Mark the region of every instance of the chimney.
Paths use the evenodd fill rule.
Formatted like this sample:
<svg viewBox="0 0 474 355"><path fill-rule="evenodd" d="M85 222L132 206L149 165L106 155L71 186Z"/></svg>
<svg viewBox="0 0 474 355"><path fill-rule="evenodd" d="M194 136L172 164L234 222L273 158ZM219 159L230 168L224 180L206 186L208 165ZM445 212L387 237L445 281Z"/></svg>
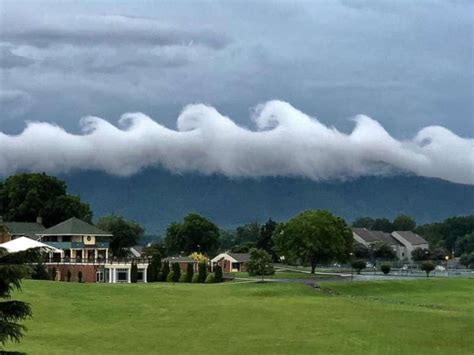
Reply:
<svg viewBox="0 0 474 355"><path fill-rule="evenodd" d="M41 225L43 224L43 220L41 216L37 216L36 221L36 223Z"/></svg>

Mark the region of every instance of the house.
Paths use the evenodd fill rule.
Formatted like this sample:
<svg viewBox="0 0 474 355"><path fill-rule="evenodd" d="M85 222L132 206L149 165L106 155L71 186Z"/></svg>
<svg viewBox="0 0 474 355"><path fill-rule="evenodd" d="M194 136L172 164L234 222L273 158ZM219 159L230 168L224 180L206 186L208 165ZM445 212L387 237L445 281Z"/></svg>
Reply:
<svg viewBox="0 0 474 355"><path fill-rule="evenodd" d="M100 282L117 283L122 282L126 283L131 281L131 273L132 261L137 262L138 274L138 281L142 282L146 282L146 271L148 264L148 259L123 259L111 258L109 250L110 243L110 239L113 235L77 218L73 217L52 227L43 230L36 234L37 240L62 251L60 253L54 252L50 252L50 257L46 265L51 271L54 267L57 273L56 279L65 281L68 271L72 273L73 279L77 279L78 271L82 272L84 282Z"/></svg>
<svg viewBox="0 0 474 355"><path fill-rule="evenodd" d="M40 217L38 217L36 222L4 222L0 217L0 243L4 243L19 237L26 237L37 240L36 233L40 232L46 228L42 225L42 221Z"/></svg>
<svg viewBox="0 0 474 355"><path fill-rule="evenodd" d="M419 248L428 249L429 247L428 242L420 236L413 232L409 231L397 231L390 233L369 230L365 228L352 228L353 237L355 241L367 247L373 246L375 243L382 242L389 244L393 249L400 260L406 259L411 261L411 253L414 249Z"/></svg>
<svg viewBox="0 0 474 355"><path fill-rule="evenodd" d="M396 239L392 237L390 233L388 233L381 231L372 231L365 228L352 228L353 236L354 240L359 243L367 247L372 247L374 244L382 242L390 245L396 254L398 259L402 260L408 257L406 247L400 242Z"/></svg>
<svg viewBox="0 0 474 355"><path fill-rule="evenodd" d="M406 247L408 258L411 259L411 254L413 250L418 248L423 249L429 249L429 243L422 237L415 233L411 231L395 231L391 233L392 237L401 243Z"/></svg>
<svg viewBox="0 0 474 355"><path fill-rule="evenodd" d="M170 256L172 257L167 257L163 259L162 258L162 262L167 262L170 264L170 268L173 263L178 263L182 272L186 272L188 263L192 263L193 265L193 271L197 272L198 271L198 267L199 261L195 260L190 257L186 256Z"/></svg>
<svg viewBox="0 0 474 355"><path fill-rule="evenodd" d="M217 264L222 267L223 272L229 273L232 272L246 272L246 264L250 259L250 253L230 253L226 252L218 255L211 260L211 269L212 271Z"/></svg>

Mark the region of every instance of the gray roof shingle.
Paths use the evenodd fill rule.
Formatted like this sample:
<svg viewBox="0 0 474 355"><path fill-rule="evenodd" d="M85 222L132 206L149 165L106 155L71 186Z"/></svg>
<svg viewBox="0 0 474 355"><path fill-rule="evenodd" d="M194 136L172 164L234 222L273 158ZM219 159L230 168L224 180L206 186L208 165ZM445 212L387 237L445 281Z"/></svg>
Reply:
<svg viewBox="0 0 474 355"><path fill-rule="evenodd" d="M2 222L6 230L10 235L19 236L26 236L30 238L35 238L35 234L39 233L46 228L40 224L36 223L28 222Z"/></svg>
<svg viewBox="0 0 474 355"><path fill-rule="evenodd" d="M417 234L411 231L394 231L394 233L397 233L409 242L414 245L427 244L429 243L423 238Z"/></svg>
<svg viewBox="0 0 474 355"><path fill-rule="evenodd" d="M77 218L73 217L69 219L56 225L37 233L39 235L91 235L108 236L112 236L112 234L108 232L102 230L96 227Z"/></svg>
<svg viewBox="0 0 474 355"><path fill-rule="evenodd" d="M248 253L228 253L229 257L230 256L239 262L246 262L250 260L250 254Z"/></svg>
<svg viewBox="0 0 474 355"><path fill-rule="evenodd" d="M388 233L381 231L372 231L365 228L352 228L353 233L355 233L367 243L384 242L390 245L403 245L393 237L392 237L390 233Z"/></svg>

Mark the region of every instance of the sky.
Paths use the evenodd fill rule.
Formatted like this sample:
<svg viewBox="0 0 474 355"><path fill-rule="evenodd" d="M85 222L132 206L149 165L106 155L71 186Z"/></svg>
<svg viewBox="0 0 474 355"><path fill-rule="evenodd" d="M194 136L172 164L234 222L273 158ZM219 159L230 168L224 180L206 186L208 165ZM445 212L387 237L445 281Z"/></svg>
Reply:
<svg viewBox="0 0 474 355"><path fill-rule="evenodd" d="M230 175L258 176L267 174L304 176L316 179L363 175L398 170L465 183L474 182L474 144L473 4L469 1L279 1L190 2L108 1L56 2L0 1L0 175L27 168L35 158L36 168L56 172L81 167L132 174L144 167L160 164L172 170L192 170ZM201 143L189 143L182 131L222 127L208 117L239 127L216 132L229 139L211 151L212 130L201 136ZM262 145L262 132L276 127L262 124L262 106L274 111L276 126L285 133ZM90 163L91 151L101 149L105 141L95 142L83 135L99 127L107 127L95 134L104 140L113 138L109 152ZM366 143L364 149L354 144L361 124L368 137L376 133L379 141ZM309 125L316 131L299 142L310 150L299 146L293 128ZM281 158L299 160L295 167L270 155L283 141L287 149ZM136 127L150 118L155 137L132 136L141 130ZM248 159L248 143L239 130L258 139L255 157ZM326 160L343 159L345 150L358 150L339 170ZM125 152L118 147L123 132L129 132L127 140L135 142L134 151ZM335 152L331 145L336 140L328 133L344 138L343 150ZM155 143L166 140L169 135L180 135L174 145ZM57 145L63 147L63 154L49 161ZM52 136L64 134L64 142L56 144ZM290 117L296 120L287 125L281 123ZM119 120L125 113L137 113L127 118ZM393 158L380 152L393 152ZM195 126L187 121L200 121Z"/></svg>

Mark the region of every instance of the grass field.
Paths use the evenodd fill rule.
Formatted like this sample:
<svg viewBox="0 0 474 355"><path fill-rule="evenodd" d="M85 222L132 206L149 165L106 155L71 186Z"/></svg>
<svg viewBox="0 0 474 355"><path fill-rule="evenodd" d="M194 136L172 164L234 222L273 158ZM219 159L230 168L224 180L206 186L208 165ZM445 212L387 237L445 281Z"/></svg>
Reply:
<svg viewBox="0 0 474 355"><path fill-rule="evenodd" d="M277 270L274 275L269 276L265 276L265 279L304 279L317 280L329 278L333 278L336 276L331 275L317 274L313 274L295 271L288 270L280 271ZM238 278L244 278L261 279L261 276L251 276L246 272L235 272L230 274Z"/></svg>
<svg viewBox="0 0 474 355"><path fill-rule="evenodd" d="M471 334L474 327L474 280L458 279L422 279L424 280L339 283L325 283L322 291L300 284L265 283L183 284L126 284L122 285L59 283L44 281L24 281L24 292L14 296L32 303L34 318L26 322L29 331L21 343L9 345L7 350L23 351L32 354L178 354L182 353L229 354L312 354L323 353L370 354L474 354L474 339Z"/></svg>

